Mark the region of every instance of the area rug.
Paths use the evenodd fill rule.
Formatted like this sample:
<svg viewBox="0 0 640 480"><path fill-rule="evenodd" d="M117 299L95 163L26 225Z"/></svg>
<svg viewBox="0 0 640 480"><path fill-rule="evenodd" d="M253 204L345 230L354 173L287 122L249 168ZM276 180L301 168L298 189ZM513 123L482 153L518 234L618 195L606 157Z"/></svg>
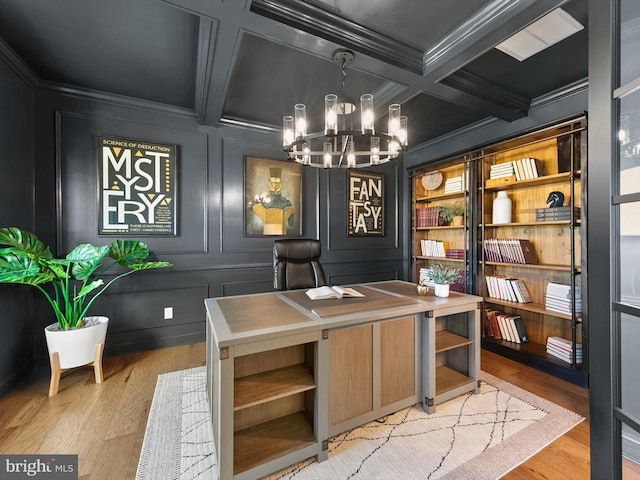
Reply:
<svg viewBox="0 0 640 480"><path fill-rule="evenodd" d="M332 438L329 443L328 461L318 463L312 458L269 476L268 480L285 479L310 480L429 479L497 479L523 462L582 421L583 417L486 373L482 372L480 394L464 394L438 406L435 414L426 415L419 404ZM136 480L193 479L217 480L218 474L206 393L205 368L201 367L159 376L147 424Z"/></svg>

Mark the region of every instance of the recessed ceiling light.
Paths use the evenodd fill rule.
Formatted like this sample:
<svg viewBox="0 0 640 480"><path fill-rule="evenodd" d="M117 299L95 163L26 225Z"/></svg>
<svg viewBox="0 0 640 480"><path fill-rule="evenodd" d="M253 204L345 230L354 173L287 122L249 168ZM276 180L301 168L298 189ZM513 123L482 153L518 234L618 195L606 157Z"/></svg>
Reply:
<svg viewBox="0 0 640 480"><path fill-rule="evenodd" d="M569 14L561 8L556 9L496 46L497 49L521 61L526 59L583 29L585 27Z"/></svg>

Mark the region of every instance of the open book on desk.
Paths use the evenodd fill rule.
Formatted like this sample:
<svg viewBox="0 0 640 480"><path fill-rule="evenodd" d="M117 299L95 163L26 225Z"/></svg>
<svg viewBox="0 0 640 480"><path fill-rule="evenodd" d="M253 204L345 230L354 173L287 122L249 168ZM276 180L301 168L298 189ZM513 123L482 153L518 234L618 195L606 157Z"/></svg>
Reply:
<svg viewBox="0 0 640 480"><path fill-rule="evenodd" d="M313 288L306 291L306 295L313 300L334 298L353 297L364 297L365 295L349 287L333 286L323 286L321 287Z"/></svg>

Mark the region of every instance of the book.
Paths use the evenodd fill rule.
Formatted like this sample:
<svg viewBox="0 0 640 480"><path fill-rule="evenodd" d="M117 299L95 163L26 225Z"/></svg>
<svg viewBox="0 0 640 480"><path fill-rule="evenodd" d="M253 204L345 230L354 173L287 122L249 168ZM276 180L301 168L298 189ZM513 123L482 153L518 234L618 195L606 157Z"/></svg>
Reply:
<svg viewBox="0 0 640 480"><path fill-rule="evenodd" d="M509 315L511 316L507 316L506 320L509 328L511 339L512 342L517 343L521 343L520 337L516 329L515 322L515 316Z"/></svg>
<svg viewBox="0 0 640 480"><path fill-rule="evenodd" d="M349 297L365 297L365 295L350 287L332 286L323 286L321 287L313 288L306 291L306 295L313 300Z"/></svg>
<svg viewBox="0 0 640 480"><path fill-rule="evenodd" d="M514 323L520 340L520 343L526 343L528 342L528 338L526 332L523 320L520 316L516 316L514 319Z"/></svg>
<svg viewBox="0 0 640 480"><path fill-rule="evenodd" d="M488 310L487 313L489 319L490 329L494 338L498 339L502 339L501 332L498 323L497 316L498 312L495 310Z"/></svg>
<svg viewBox="0 0 640 480"><path fill-rule="evenodd" d="M528 303L532 302L532 299L524 281L520 279L516 279L515 282L514 282L519 292L522 299L521 303Z"/></svg>

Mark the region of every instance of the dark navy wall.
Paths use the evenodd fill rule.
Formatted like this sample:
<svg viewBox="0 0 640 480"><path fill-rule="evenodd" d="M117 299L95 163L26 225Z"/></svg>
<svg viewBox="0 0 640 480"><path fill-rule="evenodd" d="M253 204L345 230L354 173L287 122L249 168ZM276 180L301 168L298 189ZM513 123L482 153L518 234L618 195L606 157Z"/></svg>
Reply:
<svg viewBox="0 0 640 480"><path fill-rule="evenodd" d="M0 222L0 226L14 225L25 229L34 230L34 112L35 96L31 87L0 59L0 141ZM33 366L32 332L34 323L33 312L33 293L28 287L20 286L0 285L0 387L0 396L14 386Z"/></svg>

